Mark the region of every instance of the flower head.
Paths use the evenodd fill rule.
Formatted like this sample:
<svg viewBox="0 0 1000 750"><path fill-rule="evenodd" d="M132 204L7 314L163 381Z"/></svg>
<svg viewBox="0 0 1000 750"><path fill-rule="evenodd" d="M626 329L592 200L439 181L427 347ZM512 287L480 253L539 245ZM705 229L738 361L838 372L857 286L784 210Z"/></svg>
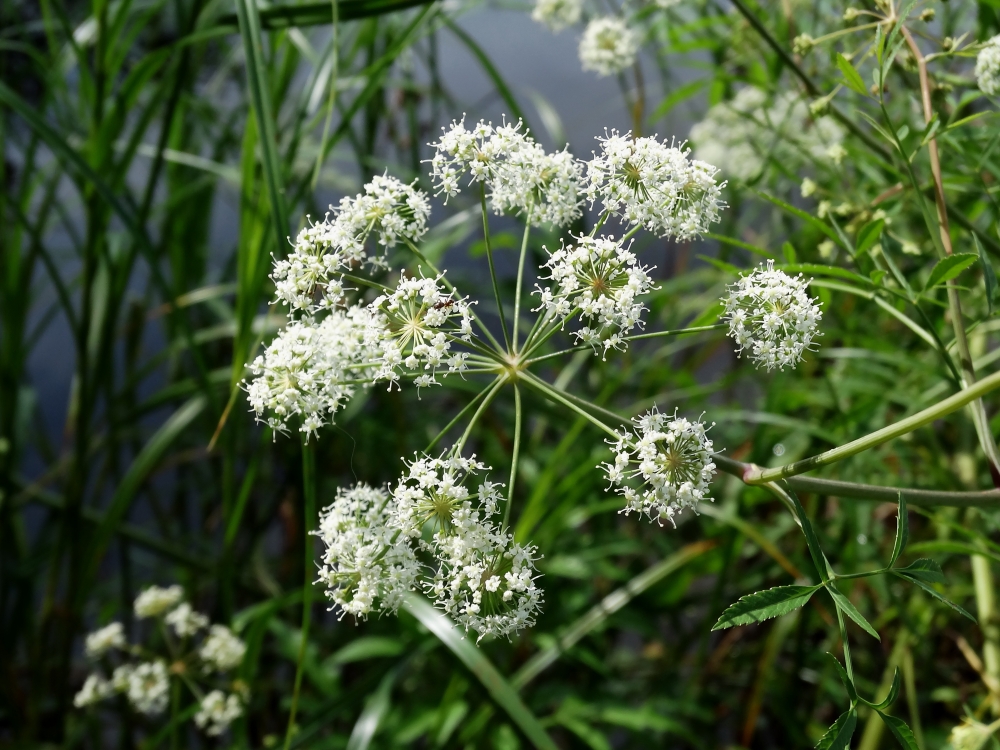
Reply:
<svg viewBox="0 0 1000 750"><path fill-rule="evenodd" d="M95 659L112 650L125 648L127 644L125 638L123 626L120 622L113 622L87 636L85 642L85 651L88 657Z"/></svg>
<svg viewBox="0 0 1000 750"><path fill-rule="evenodd" d="M975 73L980 90L989 96L995 96L1000 95L1000 34L988 40L978 54L975 69Z"/></svg>
<svg viewBox="0 0 1000 750"><path fill-rule="evenodd" d="M587 26L579 45L579 56L583 69L596 72L600 76L614 76L632 66L635 62L640 43L639 35L627 25L625 21L616 17L603 17L591 21Z"/></svg>
<svg viewBox="0 0 1000 750"><path fill-rule="evenodd" d="M74 697L74 707L81 708L96 704L111 695L114 691L113 685L98 674L92 674L88 676L81 689Z"/></svg>
<svg viewBox="0 0 1000 750"><path fill-rule="evenodd" d="M455 516L457 512L475 513L477 518L488 518L495 514L502 499L499 490L502 486L489 482L482 482L474 493L465 486L477 473L489 469L484 464L476 460L474 455L469 458L447 453L438 458L418 457L408 463L409 473L400 480L392 494L395 501L396 525L411 537L419 537L423 527L428 524L435 530L450 533L455 523Z"/></svg>
<svg viewBox="0 0 1000 750"><path fill-rule="evenodd" d="M151 586L140 593L134 601L134 611L137 618L141 619L160 616L172 609L183 599L183 589L177 585L166 587Z"/></svg>
<svg viewBox="0 0 1000 750"><path fill-rule="evenodd" d="M171 627L179 638L188 638L209 625L209 621L207 616L194 610L187 602L183 602L166 615L164 619L167 625Z"/></svg>
<svg viewBox="0 0 1000 750"><path fill-rule="evenodd" d="M552 31L557 32L578 22L581 18L583 6L582 0L537 0L532 15L532 19L547 26Z"/></svg>
<svg viewBox="0 0 1000 750"><path fill-rule="evenodd" d="M205 662L206 668L224 672L234 669L241 664L246 651L246 644L227 627L219 624L212 624L207 637L198 652L201 659Z"/></svg>
<svg viewBox="0 0 1000 750"><path fill-rule="evenodd" d="M809 297L806 289L808 282L800 275L793 277L773 268L773 261L769 260L766 269L761 265L729 288L729 294L722 300L725 307L723 317L729 324L729 335L736 342L738 355L750 349L752 360L769 370L795 367L812 344L822 315L816 300Z"/></svg>
<svg viewBox="0 0 1000 750"><path fill-rule="evenodd" d="M628 247L610 237L579 236L574 245L564 245L551 255L545 267L549 269L550 286L538 289L541 299L540 307L561 318L578 309L585 326L573 333L579 340L605 352L612 348L625 349L625 343L622 337L638 325L642 325L641 316L645 308L637 298L654 288L647 267L640 265Z"/></svg>
<svg viewBox="0 0 1000 750"><path fill-rule="evenodd" d="M142 663L117 677L116 683L124 685L124 691L129 702L135 709L141 713L152 716L163 713L168 705L170 681L165 663L159 660Z"/></svg>
<svg viewBox="0 0 1000 750"><path fill-rule="evenodd" d="M335 310L318 322L312 318L291 321L249 367L255 377L248 383L244 382L249 402L259 421L264 421L276 432L285 432L290 421L301 422L300 430L309 436L329 421L356 390L352 382L367 377L358 370L371 360L373 350L364 344L369 322L369 313L363 308L352 307L346 311Z"/></svg>
<svg viewBox="0 0 1000 750"><path fill-rule="evenodd" d="M374 374L374 380L388 380L391 386L405 372L424 372L417 380L418 386L436 384L436 375L442 368L447 372L463 372L466 368L464 353L451 354L452 340L456 338L468 340L471 336L471 313L468 301L459 297L454 289L446 290L440 277L434 278L402 276L395 290L377 297L368 308L370 313L365 332L365 343L378 353L375 358L379 365Z"/></svg>
<svg viewBox="0 0 1000 750"><path fill-rule="evenodd" d="M689 151L659 141L654 137L632 138L629 132L623 136L613 129L610 134L599 139L602 152L586 164L588 184L584 193L591 204L600 199L604 211L623 218L630 224L642 226L659 236L683 240L692 239L707 231L710 224L718 221L720 211L725 205L721 199L721 189L726 185L716 182L717 169L706 162L688 160Z"/></svg>
<svg viewBox="0 0 1000 750"><path fill-rule="evenodd" d="M209 736L218 736L225 732L231 723L243 714L243 706L238 696L234 694L227 696L220 690L213 690L204 696L194 717L195 724Z"/></svg>
<svg viewBox="0 0 1000 750"><path fill-rule="evenodd" d="M686 508L697 509L698 504L708 498L709 484L715 472L715 465L711 456L712 446L703 423L672 415L662 414L654 407L650 412L632 420L635 429L618 432L612 449L615 454L615 461L602 466L610 482L626 500L626 506L621 512L628 514L634 511L644 514L651 520L667 519L674 523L674 518ZM629 483L636 480L642 483L638 490Z"/></svg>
<svg viewBox="0 0 1000 750"><path fill-rule="evenodd" d="M341 611L363 619L373 610L393 613L397 611L405 594L415 588L419 565L409 537L390 524L396 517L395 500L386 491L359 484L349 489L339 488L334 502L321 513L318 535L326 546L318 580L327 586L326 594Z"/></svg>

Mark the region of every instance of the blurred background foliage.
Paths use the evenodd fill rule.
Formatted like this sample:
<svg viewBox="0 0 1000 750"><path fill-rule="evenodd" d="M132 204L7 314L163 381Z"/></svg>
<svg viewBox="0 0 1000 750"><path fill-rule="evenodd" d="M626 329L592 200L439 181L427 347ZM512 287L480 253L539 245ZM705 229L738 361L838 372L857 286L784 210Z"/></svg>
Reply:
<svg viewBox="0 0 1000 750"><path fill-rule="evenodd" d="M557 112L507 79L470 33L491 18L458 1L346 0L338 5L116 0L8 2L0 4L0 170L0 742L11 747L155 747L162 724L131 714L123 703L88 714L70 707L84 674L80 635L114 616L131 628L131 601L142 586L180 582L195 605L237 628L251 646L241 674L253 688L251 711L223 740L207 740L184 727L184 746L270 747L282 736L291 696L303 572L299 446L253 425L240 386L245 364L282 322L269 306L271 256L285 252L287 236L375 172L427 180L420 163L440 126L474 109L523 117L558 147L563 136ZM546 605L537 625L513 642L487 642L466 662L410 614L356 624L316 607L294 747L530 747L486 678L492 663L561 747L810 747L843 709L844 693L827 653L840 649L829 606L820 602L766 624L713 633L710 628L726 605L748 592L811 577L806 546L791 517L764 492L720 474L713 505L672 529L621 516L596 467L610 455L599 432L526 392L527 428L515 513L516 535L540 545ZM940 289L908 304L897 292L922 288L935 260L924 222L891 145L856 111L867 106L845 89L833 102L851 126L840 165L812 157L794 169L769 154L764 172L725 191L730 207L713 241L679 245L644 239L640 251L661 279L648 318L652 330L714 321L721 291L739 269L771 256L785 264L834 264L854 275L813 272L824 309L822 348L794 373L761 374L734 358L727 341L707 333L635 347L605 362L586 353L551 366L545 377L627 416L656 403L717 422L711 437L733 457L767 466L790 462L870 432L954 392L955 380L938 350L952 338ZM915 589L878 578L857 582L848 593L883 636L879 644L851 625L860 688L881 695L899 666L904 688L893 710L908 720L922 748L940 748L968 710L988 723L998 625L987 617L993 590L975 590L972 560L993 568L1000 559L995 508L911 508L911 555L932 556L946 568L948 596L982 618L978 628ZM860 34L793 56L792 39L847 28L842 2L690 2L664 9L638 4L629 11L643 34L642 77L622 76L622 100L637 132L694 121L747 85L813 100L842 81L832 54L869 40ZM393 482L405 457L422 448L476 392L471 383L448 390L387 392L377 387L358 396L319 441L320 504L346 482ZM991 107L976 91L967 57L937 62L934 98L956 246L998 262L999 133L994 118L945 127ZM844 462L824 474L865 483L946 489L987 489L992 483L970 419L963 413ZM893 544L895 505L803 494L830 558L844 573L880 567ZM484 260L469 206L452 200L430 242L461 289L485 288ZM938 18L912 24L931 37L989 38L1000 29L996 0L927 2ZM960 277L977 368L990 369L1000 354L982 263ZM444 36L465 46L492 84L479 103L458 100L442 82L439 45ZM924 134L915 69L902 52L887 84L890 113L914 150ZM481 421L470 444L487 464L504 468L510 454L513 405L501 398ZM889 221L881 246L854 257L829 245L841 232L851 242L879 209ZM891 747L893 739L863 713L856 748ZM819 200L833 201L823 218L807 220L762 192L816 215ZM592 109L607 105L582 86L572 94ZM912 159L922 185L931 184L925 155ZM538 233L531 249L539 262L552 238ZM813 198L800 195L804 176L820 186Z"/></svg>

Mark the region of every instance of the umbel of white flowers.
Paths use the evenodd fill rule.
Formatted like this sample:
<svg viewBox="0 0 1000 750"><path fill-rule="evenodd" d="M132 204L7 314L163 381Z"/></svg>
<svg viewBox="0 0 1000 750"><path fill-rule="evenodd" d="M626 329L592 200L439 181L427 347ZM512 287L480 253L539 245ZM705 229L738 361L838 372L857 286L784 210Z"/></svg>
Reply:
<svg viewBox="0 0 1000 750"><path fill-rule="evenodd" d="M639 35L621 18L610 16L592 20L585 29L579 45L579 56L583 70L596 72L600 76L616 75L631 67L635 63L640 44Z"/></svg>
<svg viewBox="0 0 1000 750"><path fill-rule="evenodd" d="M171 680L184 673L188 685L197 685L200 708L194 717L195 724L209 736L221 735L235 719L240 717L250 696L245 683L228 677L242 662L246 649L244 642L223 625L209 623L209 618L193 609L183 598L181 586L162 587L152 586L140 593L133 604L136 619L157 619L174 637L166 653L142 645L128 643L121 622L113 622L89 634L84 641L87 657L99 663L99 669L88 676L82 688L75 696L74 703L77 708L92 706L116 694L123 694L135 711L150 716L158 716L166 710L169 700ZM199 645L195 639L206 631ZM206 695L201 689L207 687L213 687ZM227 687L228 694L218 687Z"/></svg>
<svg viewBox="0 0 1000 750"><path fill-rule="evenodd" d="M766 269L761 265L732 285L723 301L725 307L724 318L729 324L729 334L737 345L738 354L748 351L756 364L768 370L794 368L803 357L803 353L811 348L814 337L818 336L818 326L822 315L816 300L808 295L806 289L808 282L800 275L793 277L773 267L773 260L768 260Z"/></svg>
<svg viewBox="0 0 1000 750"><path fill-rule="evenodd" d="M535 585L537 548L514 543L512 535L498 526L495 516L501 501L500 486L484 480L471 492L467 487L486 466L476 460L448 453L438 458L418 457L409 463L409 471L391 492L361 484L338 491L335 501L323 511L318 535L325 546L319 581L327 587L326 593L339 611L363 619L371 612L396 613L406 593L420 588L443 610L481 638L488 636L510 637L524 627L532 625L542 601L542 591Z"/></svg>
<svg viewBox="0 0 1000 750"><path fill-rule="evenodd" d="M978 54L975 69L975 73L980 90L990 96L1000 96L1000 34L988 40Z"/></svg>

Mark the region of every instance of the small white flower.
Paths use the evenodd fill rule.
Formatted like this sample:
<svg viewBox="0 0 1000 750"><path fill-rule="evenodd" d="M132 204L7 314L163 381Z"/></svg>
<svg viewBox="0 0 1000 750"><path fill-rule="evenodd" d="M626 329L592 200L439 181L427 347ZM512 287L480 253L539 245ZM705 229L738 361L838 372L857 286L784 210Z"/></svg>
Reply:
<svg viewBox="0 0 1000 750"><path fill-rule="evenodd" d="M949 747L953 750L981 750L985 748L996 731L1000 722L987 725L971 718L966 717L961 724L954 727L948 738Z"/></svg>
<svg viewBox="0 0 1000 750"><path fill-rule="evenodd" d="M416 377L423 371L419 386L437 384L436 376L442 369L447 373L465 370L465 358L456 358L450 350L454 339L470 340L471 336L471 313L468 301L459 297L455 291L447 291L440 278L410 277L402 276L395 290L377 297L370 305L365 334L365 344L378 354L373 356L379 365L373 375L374 380L388 380L391 387L403 373Z"/></svg>
<svg viewBox="0 0 1000 750"><path fill-rule="evenodd" d="M291 321L249 367L254 376L253 380L243 382L249 402L259 421L266 422L274 432L285 432L290 424L301 423L299 429L309 436L332 420L334 414L355 394L353 381L368 379L365 368L371 362L374 350L364 344L371 317L365 308L353 307L347 310L335 310L318 322L311 318Z"/></svg>
<svg viewBox="0 0 1000 750"><path fill-rule="evenodd" d="M635 429L617 432L617 441L613 443L614 463L602 464L609 481L626 500L626 506L621 512L627 515L634 511L645 515L652 521L666 519L675 524L674 518L687 507L696 510L699 503L708 499L709 484L716 470L711 455L713 446L701 421L693 421L660 413L655 407L650 412L632 420ZM627 484L635 479L642 483L638 491Z"/></svg>
<svg viewBox="0 0 1000 750"><path fill-rule="evenodd" d="M363 619L373 610L394 613L398 610L404 595L415 588L419 566L409 537L391 524L397 515L394 500L386 491L359 484L349 489L339 488L334 502L321 513L319 530L315 533L326 546L318 580L327 586L326 594L342 612Z"/></svg>
<svg viewBox="0 0 1000 750"><path fill-rule="evenodd" d="M729 294L722 300L725 307L723 317L729 324L729 334L737 345L738 355L749 349L753 361L769 370L795 367L812 344L822 315L816 300L808 295L806 288L808 283L801 275L793 277L773 268L773 261L768 260L766 270L762 264L729 288Z"/></svg>
<svg viewBox="0 0 1000 750"><path fill-rule="evenodd" d="M549 268L551 285L547 288L537 287L542 302L538 309L545 309L557 317L565 317L578 310L585 326L574 334L579 340L592 346L596 352L600 346L605 354L611 348L626 348L621 337L642 324L641 316L646 307L637 298L654 288L648 268L640 265L631 250L612 238L579 236L573 245L565 245L551 255L544 267Z"/></svg>
<svg viewBox="0 0 1000 750"><path fill-rule="evenodd" d="M603 17L591 21L587 26L579 45L579 56L583 69L596 72L601 76L609 76L618 74L630 67L635 63L640 44L639 35L627 25L625 21L616 17Z"/></svg>
<svg viewBox="0 0 1000 750"><path fill-rule="evenodd" d="M228 697L220 690L213 690L204 696L200 703L199 709L194 718L195 724L209 736L218 736L225 732L231 723L243 714L243 706L237 695L231 693Z"/></svg>
<svg viewBox="0 0 1000 750"><path fill-rule="evenodd" d="M246 651L246 644L227 627L219 624L213 624L210 628L209 635L204 641L198 653L207 666L221 672L232 670L241 664Z"/></svg>
<svg viewBox="0 0 1000 750"><path fill-rule="evenodd" d="M975 69L975 73L980 90L989 96L1000 96L1000 34L988 40L978 54Z"/></svg>
<svg viewBox="0 0 1000 750"><path fill-rule="evenodd" d="M551 31L557 32L580 21L584 3L580 0L536 0L536 4L532 13L532 19L547 26Z"/></svg>
<svg viewBox="0 0 1000 750"><path fill-rule="evenodd" d="M474 495L465 485L476 473L490 469L473 457L468 458L445 454L439 458L419 457L408 463L409 473L401 479L392 493L395 503L395 525L411 537L418 538L424 526L450 533L455 514L463 510L471 512L474 506L486 519L495 514L502 499L499 489L503 486L489 482L482 482Z"/></svg>
<svg viewBox="0 0 1000 750"><path fill-rule="evenodd" d="M111 683L96 673L88 676L80 691L74 696L74 706L78 708L83 708L98 703L113 693L114 689Z"/></svg>
<svg viewBox="0 0 1000 750"><path fill-rule="evenodd" d="M387 248L393 247L403 238L415 243L426 233L430 207L426 194L414 187L415 183L408 185L390 176L374 176L364 187L364 192L352 198L342 198L338 207L337 222L344 226L349 234L362 242L372 234L377 234L377 243Z"/></svg>
<svg viewBox="0 0 1000 750"><path fill-rule="evenodd" d="M85 641L85 651L88 657L96 659L101 657L110 650L125 648L127 644L125 638L123 626L120 622L113 622L108 625L88 635Z"/></svg>
<svg viewBox="0 0 1000 750"><path fill-rule="evenodd" d="M169 698L169 677L166 666L162 661L154 661L140 664L129 671L125 683L125 690L126 696L133 707L141 713L151 716L161 714L166 709Z"/></svg>
<svg viewBox="0 0 1000 750"><path fill-rule="evenodd" d="M165 616L165 621L168 626L172 627L177 636L181 638L190 637L208 625L209 621L208 617L194 610L188 603L183 602Z"/></svg>
<svg viewBox="0 0 1000 750"><path fill-rule="evenodd" d="M152 586L146 589L137 596L134 603L134 612L137 618L142 619L161 616L175 607L183 599L183 589L177 585L173 585L165 588Z"/></svg>
<svg viewBox="0 0 1000 750"><path fill-rule="evenodd" d="M602 152L587 163L587 184L585 195L592 204L599 199L605 211L634 225L640 225L659 236L683 241L692 239L708 231L708 227L719 220L720 210L726 206L721 199L721 191L725 184L716 182L717 169L708 163L688 160L689 151L659 141L654 137L632 138L629 132L623 136L613 129L610 134L599 139Z"/></svg>

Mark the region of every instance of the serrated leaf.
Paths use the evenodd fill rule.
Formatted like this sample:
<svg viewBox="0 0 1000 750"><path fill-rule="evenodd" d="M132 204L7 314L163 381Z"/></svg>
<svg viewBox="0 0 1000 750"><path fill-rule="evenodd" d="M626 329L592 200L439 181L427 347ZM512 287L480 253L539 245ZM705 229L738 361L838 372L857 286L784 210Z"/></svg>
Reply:
<svg viewBox="0 0 1000 750"><path fill-rule="evenodd" d="M977 619L962 607L948 599L939 593L928 584L918 578L914 578L895 571L890 571L899 577L920 587L933 597L972 621L978 623Z"/></svg>
<svg viewBox="0 0 1000 750"><path fill-rule="evenodd" d="M893 681L885 698L880 703L873 703L861 698L861 701L870 707L876 710L884 710L894 702L898 696L900 684L901 675L898 667L896 667L894 673Z"/></svg>
<svg viewBox="0 0 1000 750"><path fill-rule="evenodd" d="M979 255L972 253L961 253L945 257L938 261L932 270L925 287L928 290L939 284L944 283L955 278L979 259Z"/></svg>
<svg viewBox="0 0 1000 750"><path fill-rule="evenodd" d="M916 740L911 730L904 720L894 716L888 715L878 711L879 715L894 737L899 745L906 750L919 750Z"/></svg>
<svg viewBox="0 0 1000 750"><path fill-rule="evenodd" d="M880 219L866 223L858 232L856 244L856 252L858 256L869 251L880 239L884 226L884 219Z"/></svg>
<svg viewBox="0 0 1000 750"><path fill-rule="evenodd" d="M898 493L898 500L897 523L896 535L893 549L889 563L887 567L891 568L895 564L908 541L908 512L905 499L902 493Z"/></svg>
<svg viewBox="0 0 1000 750"><path fill-rule="evenodd" d="M815 746L816 750L846 750L850 745L857 723L856 710L852 707L837 719Z"/></svg>
<svg viewBox="0 0 1000 750"><path fill-rule="evenodd" d="M847 691L852 702L858 700L857 692L852 680L839 660L834 654L827 652L827 655L831 658L834 663L841 681Z"/></svg>
<svg viewBox="0 0 1000 750"><path fill-rule="evenodd" d="M873 637L880 640L878 633L843 593L839 592L832 583L826 587L831 595L837 608Z"/></svg>
<svg viewBox="0 0 1000 750"><path fill-rule="evenodd" d="M715 630L760 622L786 614L806 604L820 586L781 586L747 595L743 597L724 611L711 630Z"/></svg>
<svg viewBox="0 0 1000 750"><path fill-rule="evenodd" d="M936 561L928 558L920 558L905 568L897 569L899 573L933 583L944 583L946 579L940 566Z"/></svg>
<svg viewBox="0 0 1000 750"><path fill-rule="evenodd" d="M848 59L838 52L836 58L836 63L842 74L846 85L852 90L865 96L869 93L865 86L861 76Z"/></svg>
<svg viewBox="0 0 1000 750"><path fill-rule="evenodd" d="M993 314L995 300L997 289L997 279L994 269L979 240L977 235L973 232L973 239L977 249L980 263L983 269L985 287L989 314Z"/></svg>

